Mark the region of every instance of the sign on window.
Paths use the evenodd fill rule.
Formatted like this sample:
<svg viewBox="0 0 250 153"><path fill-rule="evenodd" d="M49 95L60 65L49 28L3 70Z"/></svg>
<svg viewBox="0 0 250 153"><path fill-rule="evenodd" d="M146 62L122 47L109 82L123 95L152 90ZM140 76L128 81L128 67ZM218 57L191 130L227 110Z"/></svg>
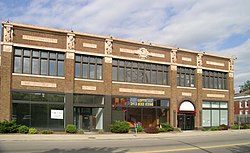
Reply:
<svg viewBox="0 0 250 153"><path fill-rule="evenodd" d="M51 119L63 119L63 110L53 110L52 108L51 113Z"/></svg>

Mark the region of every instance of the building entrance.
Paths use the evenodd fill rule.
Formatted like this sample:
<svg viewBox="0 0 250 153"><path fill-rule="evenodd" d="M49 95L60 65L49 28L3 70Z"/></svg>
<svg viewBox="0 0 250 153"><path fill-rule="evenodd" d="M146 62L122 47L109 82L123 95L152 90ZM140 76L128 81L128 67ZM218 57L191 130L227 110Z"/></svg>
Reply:
<svg viewBox="0 0 250 153"><path fill-rule="evenodd" d="M196 127L194 126L195 120L195 110L194 106L191 102L187 101L183 101L185 102L182 102L179 108L177 117L178 123L177 127L182 129L183 130L192 130Z"/></svg>

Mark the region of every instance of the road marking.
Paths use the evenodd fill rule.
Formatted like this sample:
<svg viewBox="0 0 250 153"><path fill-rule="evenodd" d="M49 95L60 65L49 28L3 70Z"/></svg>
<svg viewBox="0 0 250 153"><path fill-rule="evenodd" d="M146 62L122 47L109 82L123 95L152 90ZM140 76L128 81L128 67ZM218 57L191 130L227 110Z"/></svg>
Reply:
<svg viewBox="0 0 250 153"><path fill-rule="evenodd" d="M174 152L181 151L194 150L205 149L218 148L227 147L241 145L250 145L250 142L245 142L247 143L240 143L230 144L220 145L212 146L208 146L198 147L200 146L195 147L185 148L177 149L161 150L146 151L132 152L127 152L130 153L152 153L167 152Z"/></svg>

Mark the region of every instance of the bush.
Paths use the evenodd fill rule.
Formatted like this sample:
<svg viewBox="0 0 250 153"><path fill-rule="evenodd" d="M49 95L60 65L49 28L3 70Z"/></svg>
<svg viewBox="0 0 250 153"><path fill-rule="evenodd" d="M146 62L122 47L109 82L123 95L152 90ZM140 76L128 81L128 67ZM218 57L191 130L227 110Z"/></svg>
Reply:
<svg viewBox="0 0 250 153"><path fill-rule="evenodd" d="M155 127L148 127L150 128L146 128L144 131L147 133L153 134L158 133L159 133L159 129Z"/></svg>
<svg viewBox="0 0 250 153"><path fill-rule="evenodd" d="M76 126L72 124L68 124L66 127L66 128L65 132L68 133L76 133L77 131Z"/></svg>
<svg viewBox="0 0 250 153"><path fill-rule="evenodd" d="M208 130L213 131L217 131L221 129L218 127L212 127Z"/></svg>
<svg viewBox="0 0 250 153"><path fill-rule="evenodd" d="M23 125L19 127L18 128L18 132L20 133L27 134L29 131L29 127L28 127L24 125Z"/></svg>
<svg viewBox="0 0 250 153"><path fill-rule="evenodd" d="M104 130L103 129L99 129L98 132L98 134L104 134Z"/></svg>
<svg viewBox="0 0 250 153"><path fill-rule="evenodd" d="M162 128L159 128L159 132L166 132L166 129Z"/></svg>
<svg viewBox="0 0 250 153"><path fill-rule="evenodd" d="M9 121L5 120L1 122L0 123L0 133L16 133L18 130L19 125L17 125L15 120Z"/></svg>
<svg viewBox="0 0 250 153"><path fill-rule="evenodd" d="M247 127L247 129L250 129L250 124L248 124Z"/></svg>
<svg viewBox="0 0 250 153"><path fill-rule="evenodd" d="M129 122L123 121L115 121L113 122L115 123L111 124L111 129L110 127L111 131L111 132L116 133L128 133L129 132L130 124Z"/></svg>
<svg viewBox="0 0 250 153"><path fill-rule="evenodd" d="M137 129L137 132L143 132L144 130L142 126L140 124Z"/></svg>
<svg viewBox="0 0 250 153"><path fill-rule="evenodd" d="M43 130L42 129L41 134L53 134L55 132L51 130Z"/></svg>
<svg viewBox="0 0 250 153"><path fill-rule="evenodd" d="M228 126L224 124L223 124L219 126L219 129L222 130L228 130Z"/></svg>
<svg viewBox="0 0 250 153"><path fill-rule="evenodd" d="M175 129L167 122L165 123L161 123L161 126L164 130L165 128L166 133L168 131L173 131Z"/></svg>
<svg viewBox="0 0 250 153"><path fill-rule="evenodd" d="M37 134L38 132L39 131L35 128L30 128L29 130L29 134Z"/></svg>
<svg viewBox="0 0 250 153"><path fill-rule="evenodd" d="M84 130L83 129L79 129L78 131L77 129L77 134L84 134Z"/></svg>

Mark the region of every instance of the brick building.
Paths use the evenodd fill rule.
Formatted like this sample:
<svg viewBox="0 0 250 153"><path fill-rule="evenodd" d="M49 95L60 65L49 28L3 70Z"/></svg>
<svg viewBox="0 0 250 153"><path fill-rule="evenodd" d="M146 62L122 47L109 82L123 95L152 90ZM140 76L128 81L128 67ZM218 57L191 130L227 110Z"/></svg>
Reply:
<svg viewBox="0 0 250 153"><path fill-rule="evenodd" d="M250 122L250 106L249 108L250 102L250 89L236 94L235 93L234 100L234 109L235 123L245 124L249 124Z"/></svg>
<svg viewBox="0 0 250 153"><path fill-rule="evenodd" d="M227 57L172 47L120 39L77 32L12 23L2 22L2 37L1 42L2 52L1 57L0 120L5 119L9 120L14 119L19 123L32 127L56 129L63 129L66 124L73 123L79 128L87 130L109 129L109 126L113 120L126 120L132 123L139 122L146 128L152 126L158 127L162 122L169 122L172 126L187 130L204 127L215 126L222 124L232 125L234 121L233 106L234 91L233 66L235 60L231 57Z"/></svg>

